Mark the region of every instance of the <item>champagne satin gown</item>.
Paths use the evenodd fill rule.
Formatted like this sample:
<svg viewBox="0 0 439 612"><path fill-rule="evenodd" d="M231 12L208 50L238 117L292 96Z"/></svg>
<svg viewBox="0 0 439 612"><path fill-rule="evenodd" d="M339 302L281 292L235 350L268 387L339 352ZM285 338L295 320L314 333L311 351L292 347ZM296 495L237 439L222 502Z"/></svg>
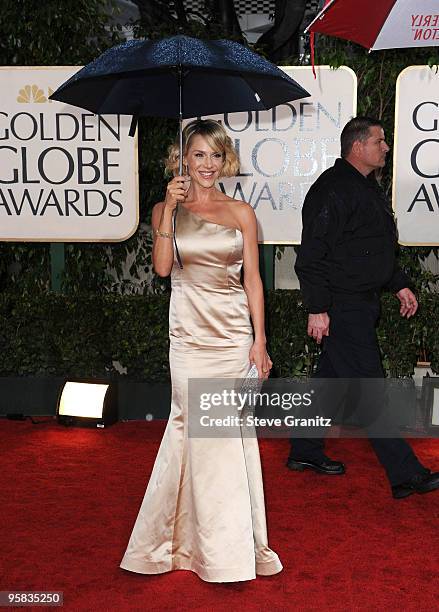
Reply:
<svg viewBox="0 0 439 612"><path fill-rule="evenodd" d="M171 412L145 495L121 565L122 569L145 574L157 574L179 569L192 570L203 580L211 582L230 582L254 579L257 575L273 575L283 570L279 558L268 546L262 478L257 438L191 438L187 434L188 409L188 378L245 378L250 367L249 352L253 339L247 298L240 281L244 238L239 230L207 221L180 205L177 219L177 239L183 266L182 271L174 262L170 311L170 362L172 382Z"/></svg>

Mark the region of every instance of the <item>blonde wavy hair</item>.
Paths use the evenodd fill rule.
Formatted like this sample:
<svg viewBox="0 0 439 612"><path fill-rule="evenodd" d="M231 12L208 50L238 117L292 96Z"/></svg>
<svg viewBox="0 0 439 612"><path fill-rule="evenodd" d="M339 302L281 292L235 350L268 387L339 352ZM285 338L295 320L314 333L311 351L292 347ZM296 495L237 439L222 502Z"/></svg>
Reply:
<svg viewBox="0 0 439 612"><path fill-rule="evenodd" d="M220 177L230 177L234 176L238 173L240 165L239 158L233 145L232 141L221 124L215 120L209 119L204 120L198 119L187 124L183 130L183 155L186 155L192 139L195 135L200 135L205 138L209 145L214 151L218 151L223 155L224 163L220 173ZM179 143L177 138L176 142L169 147L167 159L165 161L165 167L168 174L175 174L178 172L179 160Z"/></svg>

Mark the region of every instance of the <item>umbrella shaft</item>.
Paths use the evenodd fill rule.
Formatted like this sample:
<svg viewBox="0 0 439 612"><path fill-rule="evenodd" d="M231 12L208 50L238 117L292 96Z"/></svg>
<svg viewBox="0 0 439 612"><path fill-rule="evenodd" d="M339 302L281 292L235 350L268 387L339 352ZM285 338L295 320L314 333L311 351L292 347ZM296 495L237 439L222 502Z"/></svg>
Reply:
<svg viewBox="0 0 439 612"><path fill-rule="evenodd" d="M183 82L182 68L180 65L178 68L178 78L179 100L179 175L181 176L183 173L183 127L182 123L183 119L182 96L182 80ZM180 255L177 242L177 225L178 203L173 217L174 227L174 243L176 254L177 261L180 269L183 269L183 266Z"/></svg>
<svg viewBox="0 0 439 612"><path fill-rule="evenodd" d="M182 80L183 82L182 68L183 67L179 66L178 71L178 77L179 99L179 175L181 176L183 173L183 124L182 126L183 116L182 93L183 85Z"/></svg>

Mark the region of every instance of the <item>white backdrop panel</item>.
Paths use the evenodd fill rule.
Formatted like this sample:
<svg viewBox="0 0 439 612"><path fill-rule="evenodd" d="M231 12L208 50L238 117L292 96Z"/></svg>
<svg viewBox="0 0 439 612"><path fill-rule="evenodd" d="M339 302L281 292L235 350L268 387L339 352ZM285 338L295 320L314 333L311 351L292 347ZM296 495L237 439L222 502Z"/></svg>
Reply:
<svg viewBox="0 0 439 612"><path fill-rule="evenodd" d="M340 152L339 137L344 124L356 113L357 83L355 72L345 66L334 71L326 66L316 67L318 79L314 79L311 67L280 67L310 92L311 97L278 106L271 110L259 112L232 113L211 116L223 123L240 154L241 170L237 177L222 180L219 185L227 195L250 203L254 208L258 221L260 242L269 243L299 244L301 235L301 210L305 196L310 186L324 170L333 165Z"/></svg>
<svg viewBox="0 0 439 612"><path fill-rule="evenodd" d="M398 77L396 97L393 185L393 206L397 217L400 243L410 245L439 245L439 73L427 66L411 66L402 71Z"/></svg>
<svg viewBox="0 0 439 612"><path fill-rule="evenodd" d="M0 72L0 241L123 241L135 232L138 224L138 193L137 138L128 137L130 117L113 115L98 117L86 111L48 99L49 95L63 82L77 71L80 67L1 67Z"/></svg>

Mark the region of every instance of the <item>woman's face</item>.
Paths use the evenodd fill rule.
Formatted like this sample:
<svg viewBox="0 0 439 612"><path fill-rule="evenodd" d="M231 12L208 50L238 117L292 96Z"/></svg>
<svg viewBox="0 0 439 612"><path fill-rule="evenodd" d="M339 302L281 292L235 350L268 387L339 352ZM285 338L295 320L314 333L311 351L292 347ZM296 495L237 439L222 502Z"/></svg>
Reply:
<svg viewBox="0 0 439 612"><path fill-rule="evenodd" d="M184 162L188 169L188 173L193 181L197 182L200 186L207 187L211 187L219 177L224 164L224 157L222 152L212 149L207 140L202 135L196 134L190 141L190 145L184 158Z"/></svg>

